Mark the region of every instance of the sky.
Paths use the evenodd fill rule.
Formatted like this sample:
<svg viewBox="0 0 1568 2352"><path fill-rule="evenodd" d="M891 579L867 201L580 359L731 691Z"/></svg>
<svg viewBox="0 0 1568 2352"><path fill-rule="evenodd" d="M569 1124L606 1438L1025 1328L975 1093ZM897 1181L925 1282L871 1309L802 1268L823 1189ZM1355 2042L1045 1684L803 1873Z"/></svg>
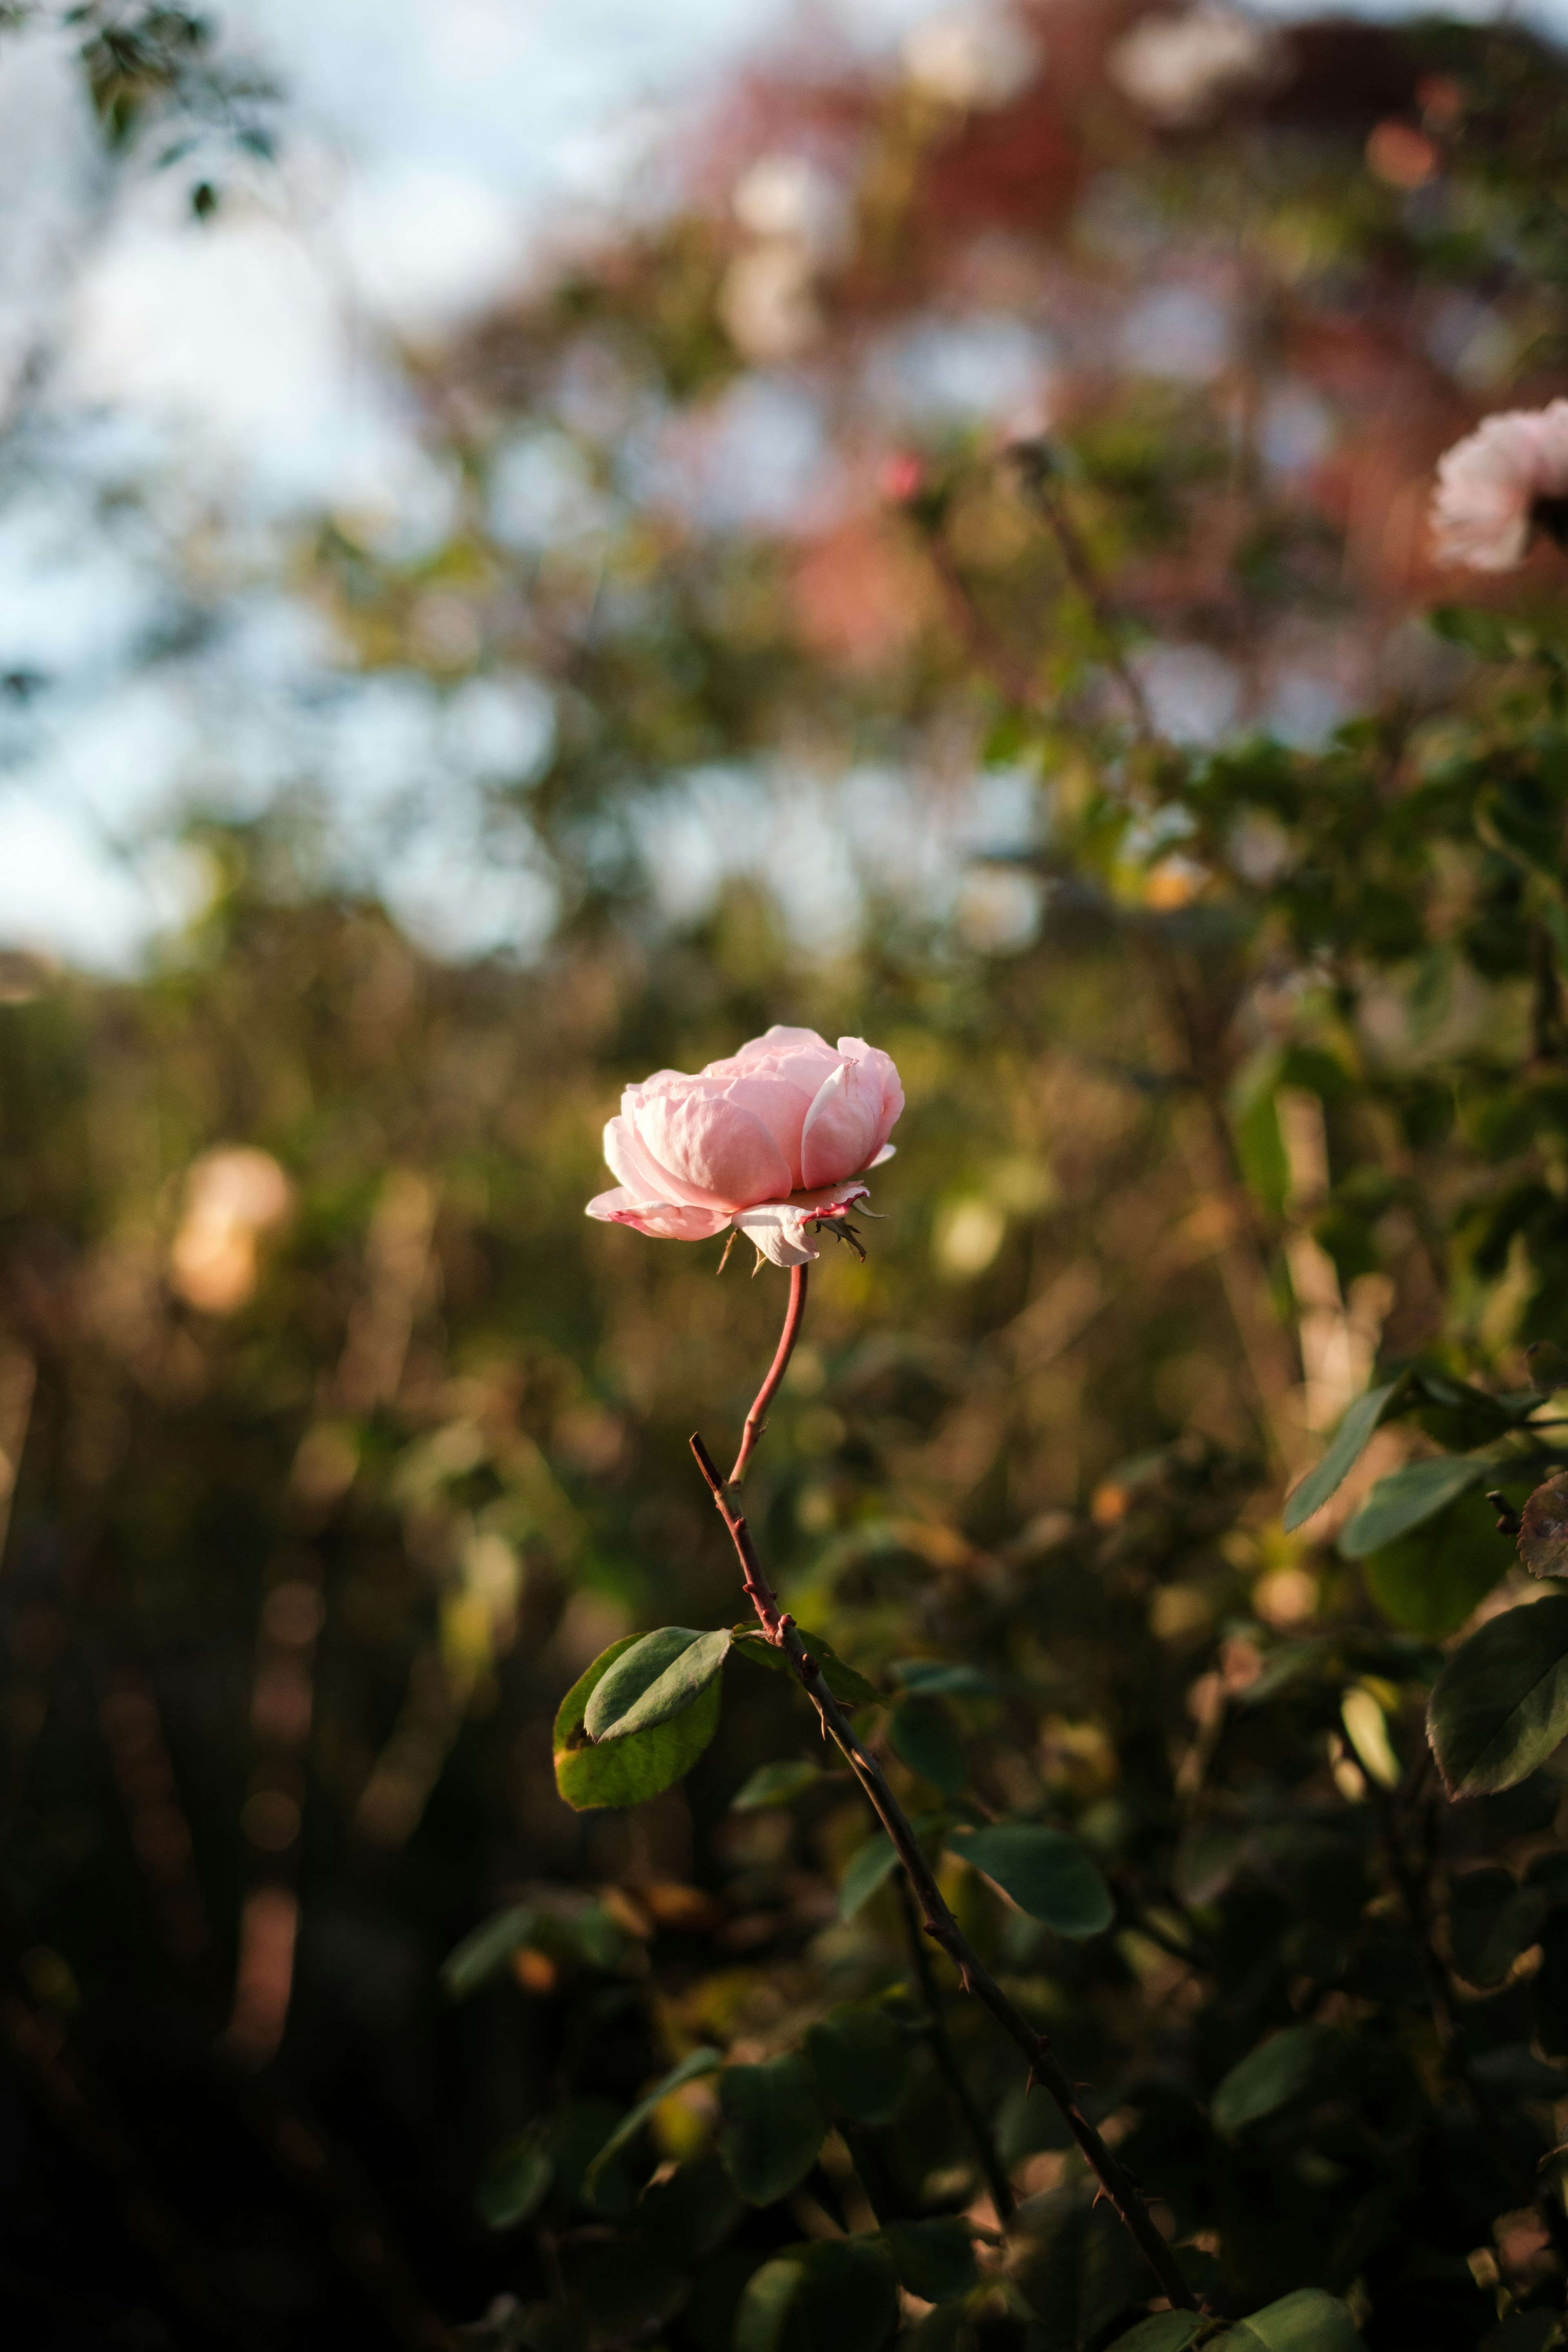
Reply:
<svg viewBox="0 0 1568 2352"><path fill-rule="evenodd" d="M548 735L525 679L443 703L414 679L348 694L320 625L269 582L269 557L290 518L326 506L374 517L410 545L439 540L450 493L403 414L395 372L382 359L388 335L437 335L542 269L564 245L641 194L680 109L803 22L780 0L246 0L219 19L284 88L282 166L239 173L215 221L192 223L188 170L156 175L107 203L101 161L64 43L46 34L0 37L0 424L24 415L0 488L0 676L24 684L0 698L0 945L23 945L104 970L132 970L152 937L200 901L206 883L199 859L168 850L169 815L198 791L241 810L306 773L330 777L346 837L377 844L374 880L404 919L438 949L479 953L550 919L546 887L498 887L479 805L485 782ZM142 652L170 623L162 588L221 509L231 570L222 642L149 669ZM821 0L816 36L874 53L940 11L930 0ZM436 760L470 795L437 837L414 805L417 778ZM153 493L104 527L100 490L134 474ZM42 350L44 391L19 395L17 372Z"/></svg>
<svg viewBox="0 0 1568 2352"><path fill-rule="evenodd" d="M166 817L195 786L213 791L215 728L222 742L220 791L240 808L297 773L327 771L351 828L384 844L374 878L433 943L460 952L502 942L517 907L490 883L477 811L466 856L399 815L419 763L478 742L468 773L476 790L505 738L537 722L526 709L451 719L416 686L331 707L332 651L265 583L270 530L323 505L374 516L414 540L439 537L449 494L401 414L395 372L382 362L387 334L437 335L531 275L637 194L678 111L800 21L780 0L248 0L218 15L230 41L273 73L284 90L282 165L248 172L222 157L226 202L208 226L194 225L185 202L191 168L149 178L106 207L100 161L65 41L45 35L0 37L0 415L42 333L48 357L45 392L27 400L27 446L0 494L0 675L50 682L5 715L0 754L0 940L108 970L132 969L149 939L203 895L200 861L168 852ZM225 509L231 542L253 531L257 588L235 599L224 646L148 675L139 652L160 627L159 577L213 505ZM883 50L931 9L931 0L832 0L830 36L857 49ZM140 472L153 495L106 534L96 510L105 483Z"/></svg>

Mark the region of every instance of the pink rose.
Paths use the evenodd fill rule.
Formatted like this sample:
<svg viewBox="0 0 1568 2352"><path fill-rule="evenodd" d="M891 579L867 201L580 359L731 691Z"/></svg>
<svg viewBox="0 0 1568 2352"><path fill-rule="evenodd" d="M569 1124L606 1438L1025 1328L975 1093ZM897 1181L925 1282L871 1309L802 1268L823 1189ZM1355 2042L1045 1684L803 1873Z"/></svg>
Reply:
<svg viewBox="0 0 1568 2352"><path fill-rule="evenodd" d="M1447 451L1439 462L1431 514L1435 550L1438 562L1491 572L1517 568L1525 559L1532 529L1538 527L1563 544L1568 496L1568 399L1556 399L1542 410L1496 413Z"/></svg>
<svg viewBox="0 0 1568 2352"><path fill-rule="evenodd" d="M887 1138L904 1107L902 1090L891 1058L854 1037L840 1038L836 1050L811 1030L776 1025L731 1057L712 1063L695 1077L667 1069L625 1090L621 1112L605 1129L605 1157L620 1185L588 1203L587 1214L658 1237L701 1240L731 1226L748 1234L772 1262L788 1267L818 1255L805 1239L807 1225L844 1213L868 1189L852 1179L892 1155Z"/></svg>

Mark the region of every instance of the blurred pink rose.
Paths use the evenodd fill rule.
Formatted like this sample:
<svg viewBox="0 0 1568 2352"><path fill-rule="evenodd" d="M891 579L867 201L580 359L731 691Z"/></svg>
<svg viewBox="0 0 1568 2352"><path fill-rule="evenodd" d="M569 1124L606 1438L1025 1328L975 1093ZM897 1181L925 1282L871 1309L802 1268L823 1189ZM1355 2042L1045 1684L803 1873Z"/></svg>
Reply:
<svg viewBox="0 0 1568 2352"><path fill-rule="evenodd" d="M1510 411L1488 417L1476 431L1449 449L1439 461L1431 516L1435 551L1439 562L1490 572L1514 569L1525 560L1532 527L1541 527L1561 544L1568 527L1568 399L1558 398L1540 411Z"/></svg>
<svg viewBox="0 0 1568 2352"><path fill-rule="evenodd" d="M587 1214L658 1237L701 1240L731 1226L749 1235L763 1254L781 1266L796 1265L819 1255L805 1239L808 1225L845 1213L868 1190L854 1179L892 1154L887 1138L904 1107L902 1090L891 1058L856 1037L840 1038L836 1050L811 1030L778 1025L695 1076L666 1070L626 1089L620 1114L605 1129L605 1157L620 1185L589 1202Z"/></svg>

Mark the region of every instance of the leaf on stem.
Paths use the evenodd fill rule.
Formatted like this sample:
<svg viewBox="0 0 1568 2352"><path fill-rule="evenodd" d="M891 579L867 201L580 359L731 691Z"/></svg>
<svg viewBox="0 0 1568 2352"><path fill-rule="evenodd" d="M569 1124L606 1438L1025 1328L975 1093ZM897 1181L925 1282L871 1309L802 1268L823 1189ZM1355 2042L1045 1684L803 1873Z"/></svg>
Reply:
<svg viewBox="0 0 1568 2352"><path fill-rule="evenodd" d="M719 1674L733 1641L729 1629L703 1633L679 1627L665 1627L636 1640L612 1664L590 1693L583 1723L587 1736L594 1743L622 1738L660 1725L690 1706Z"/></svg>
<svg viewBox="0 0 1568 2352"><path fill-rule="evenodd" d="M1267 2117L1299 2095L1312 2080L1327 2045L1322 2030L1311 2024L1302 2024L1279 2031L1252 2050L1220 2082L1209 2105L1213 2127L1224 2137L1232 2140L1249 2126Z"/></svg>
<svg viewBox="0 0 1568 2352"><path fill-rule="evenodd" d="M855 1668L843 1662L822 1637L799 1627L799 1635L805 1650L815 1659L833 1696L845 1706L886 1704L883 1693ZM787 1654L767 1640L754 1624L731 1628L736 1654L773 1671L790 1671Z"/></svg>
<svg viewBox="0 0 1568 2352"><path fill-rule="evenodd" d="M453 2000L465 1999L501 1971L513 1956L529 1940L539 1916L532 1906L512 1906L483 1922L458 1943L441 1966L440 1978L443 1989Z"/></svg>
<svg viewBox="0 0 1568 2352"><path fill-rule="evenodd" d="M1451 1655L1431 1695L1427 1733L1448 1794L1453 1799L1498 1792L1526 1778L1568 1734L1568 1595L1553 1596L1505 1612L1484 1624Z"/></svg>
<svg viewBox="0 0 1568 2352"><path fill-rule="evenodd" d="M720 2076L718 2091L721 2121L717 2137L721 2154L740 2194L755 2206L769 2205L793 2189L814 2163L828 2124L813 2067L804 2054L795 2053L759 2064L728 2066Z"/></svg>
<svg viewBox="0 0 1568 2352"><path fill-rule="evenodd" d="M646 1729L595 1746L585 1739L583 1722L592 1694L616 1661L633 1647L638 1637L629 1635L603 1652L564 1697L556 1717L553 1736L555 1778L560 1795L576 1810L634 1805L660 1793L689 1770L713 1737L719 1719L721 1685L714 1678L682 1713Z"/></svg>
<svg viewBox="0 0 1568 2352"><path fill-rule="evenodd" d="M1118 2352L1185 2352L1206 2326L1210 2325L1203 2313L1172 2309L1150 2315L1117 2339Z"/></svg>
<svg viewBox="0 0 1568 2352"><path fill-rule="evenodd" d="M788 2251L753 2272L738 2306L731 2340L734 2352L783 2352L786 2345L802 2352L880 2352L899 2325L898 2283L889 2252L879 2237L852 2237L826 2240Z"/></svg>
<svg viewBox="0 0 1568 2352"><path fill-rule="evenodd" d="M507 2231L530 2218L551 2189L554 2169L548 2147L548 2127L537 2126L495 2150L484 2166L475 2190L475 2206L487 2227L495 2231Z"/></svg>
<svg viewBox="0 0 1568 2352"><path fill-rule="evenodd" d="M980 1667L961 1662L920 1658L893 1662L889 1671L910 1696L997 1696L1002 1688L994 1676Z"/></svg>
<svg viewBox="0 0 1568 2352"><path fill-rule="evenodd" d="M686 2084L716 2072L722 2063L722 2053L716 2050L699 2047L667 2073L625 2116L590 2163L583 2179L585 2200L593 2204L595 2189L605 2168L649 2120L661 2101Z"/></svg>
<svg viewBox="0 0 1568 2352"><path fill-rule="evenodd" d="M1364 1393L1348 1408L1330 1445L1321 1459L1292 1492L1285 1505L1283 1522L1286 1532L1292 1532L1303 1526L1335 1493L1365 1448L1376 1428L1403 1398L1408 1383L1405 1374L1397 1380Z"/></svg>
<svg viewBox="0 0 1568 2352"><path fill-rule="evenodd" d="M783 1805L830 1776L814 1762L802 1759L764 1763L754 1769L731 1801L730 1811L747 1811Z"/></svg>
<svg viewBox="0 0 1568 2352"><path fill-rule="evenodd" d="M1364 2352L1363 2338L1347 2305L1320 2289L1300 2289L1275 2302L1212 2339L1212 2352Z"/></svg>
<svg viewBox="0 0 1568 2352"><path fill-rule="evenodd" d="M1412 1463L1378 1481L1341 1533L1337 1548L1344 1558L1362 1559L1430 1519L1458 1497L1480 1484L1498 1468L1495 1455L1443 1456Z"/></svg>
<svg viewBox="0 0 1568 2352"><path fill-rule="evenodd" d="M888 1731L891 1743L903 1764L947 1797L956 1797L963 1788L967 1774L963 1743L949 1711L938 1700L915 1697L901 1701L892 1711Z"/></svg>
<svg viewBox="0 0 1568 2352"><path fill-rule="evenodd" d="M1076 2345L1101 2339L1115 2321L1146 2299L1150 2284L1142 2257L1114 2209L1098 2195L1098 2184L1084 2179L1026 2201L1018 2210L1008 2231L1007 2274L1042 2324L1041 2333L1048 2343Z"/></svg>
<svg viewBox="0 0 1568 2352"><path fill-rule="evenodd" d="M908 2037L884 2007L875 2002L842 2003L807 2031L805 2046L822 2090L831 2103L854 2120L872 2126L889 2123L902 2103L909 2086L910 2056Z"/></svg>
<svg viewBox="0 0 1568 2352"><path fill-rule="evenodd" d="M1026 1914L1070 1937L1081 1938L1096 1935L1110 1925L1115 1908L1109 1888L1096 1865L1075 1840L1037 1824L1002 1823L977 1829L958 1829L949 1832L946 1842L951 1851L993 1881Z"/></svg>
<svg viewBox="0 0 1568 2352"><path fill-rule="evenodd" d="M1433 1525L1410 1532L1368 1555L1362 1564L1367 1591L1385 1615L1400 1627L1430 1639L1441 1639L1458 1630L1511 1566L1508 1545L1499 1538L1494 1509L1477 1493L1459 1496Z"/></svg>
<svg viewBox="0 0 1568 2352"><path fill-rule="evenodd" d="M947 2215L921 2221L900 2221L885 2225L879 2234L889 2254L900 2285L918 2299L931 2304L943 2303L968 2292L978 2281L971 2226L961 2215Z"/></svg>
<svg viewBox="0 0 1568 2352"><path fill-rule="evenodd" d="M885 1832L879 1831L852 1857L839 1887L839 1916L845 1922L850 1921L898 1867L898 1853Z"/></svg>

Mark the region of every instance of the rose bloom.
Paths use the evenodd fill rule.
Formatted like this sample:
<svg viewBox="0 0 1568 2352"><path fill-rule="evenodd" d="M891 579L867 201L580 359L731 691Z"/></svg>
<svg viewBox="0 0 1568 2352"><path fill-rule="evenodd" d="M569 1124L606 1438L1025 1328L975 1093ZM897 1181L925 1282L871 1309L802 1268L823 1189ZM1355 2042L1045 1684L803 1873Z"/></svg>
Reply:
<svg viewBox="0 0 1568 2352"><path fill-rule="evenodd" d="M1475 432L1451 447L1439 461L1431 519L1436 554L1440 562L1488 572L1510 571L1525 560L1532 527L1541 527L1562 544L1568 529L1568 399L1559 398L1542 410L1500 413L1486 419Z"/></svg>
<svg viewBox="0 0 1568 2352"><path fill-rule="evenodd" d="M590 1202L586 1213L657 1237L702 1241L731 1227L748 1235L763 1254L781 1267L799 1265L818 1255L806 1238L807 1227L845 1215L868 1192L860 1174L892 1155L888 1138L903 1108L903 1092L891 1058L856 1037L840 1038L835 1049L812 1030L776 1024L730 1057L710 1064L697 1076L666 1070L625 1089L621 1112L605 1129L605 1157L620 1185Z"/></svg>

